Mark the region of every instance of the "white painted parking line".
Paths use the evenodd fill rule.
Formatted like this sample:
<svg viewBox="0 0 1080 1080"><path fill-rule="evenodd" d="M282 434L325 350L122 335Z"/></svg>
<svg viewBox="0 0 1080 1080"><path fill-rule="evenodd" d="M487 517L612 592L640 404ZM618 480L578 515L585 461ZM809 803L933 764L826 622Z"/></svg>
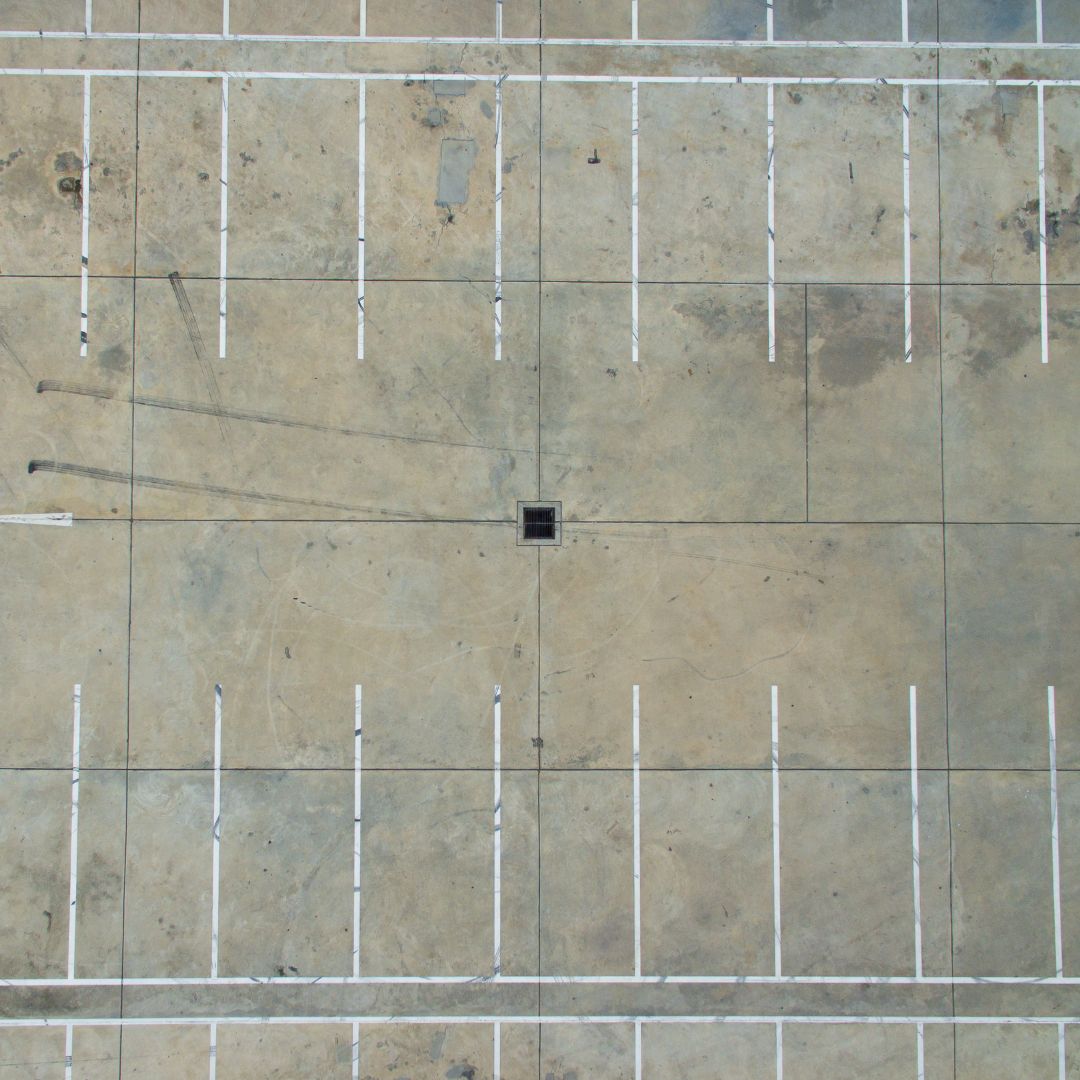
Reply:
<svg viewBox="0 0 1080 1080"><path fill-rule="evenodd" d="M493 1080L500 1080L501 1076L501 1023L497 1020L493 1025Z"/></svg>
<svg viewBox="0 0 1080 1080"><path fill-rule="evenodd" d="M780 871L781 867L780 852L780 802L779 769L779 720L778 687L774 684L771 688L771 768L772 790L772 838L774 961L774 978L780 979L782 972L782 946L780 896Z"/></svg>
<svg viewBox="0 0 1080 1080"><path fill-rule="evenodd" d="M1052 867L1055 955L1055 973L1057 977L1064 977L1060 854L1056 717L1055 686L1048 686L1047 691L1048 724L1049 732L1049 761Z"/></svg>
<svg viewBox="0 0 1080 1080"><path fill-rule="evenodd" d="M778 1020L775 1024L775 1074L776 1080L783 1080L783 1023Z"/></svg>
<svg viewBox="0 0 1080 1080"><path fill-rule="evenodd" d="M360 1048L359 1041L360 1027L357 1022L353 1022L351 1029L351 1080L360 1080Z"/></svg>
<svg viewBox="0 0 1080 1080"><path fill-rule="evenodd" d="M905 85L902 89L902 144L903 166L903 225L904 229L903 246L904 316L904 361L911 364L913 351L912 308L911 214L910 156L910 88Z"/></svg>
<svg viewBox="0 0 1080 1080"><path fill-rule="evenodd" d="M612 74L608 75L511 73L460 72L454 72L454 79L477 83L501 81L505 82L586 84L715 85L806 86L812 85L941 87L948 86L1021 87L1080 87L1080 79L1056 78L1003 78L999 79L964 77L803 76ZM61 76L131 78L204 79L262 79L288 81L337 81L428 82L434 77L430 72L314 71L190 69L44 67L1 67L0 76L43 77Z"/></svg>
<svg viewBox="0 0 1080 1080"><path fill-rule="evenodd" d="M641 809L640 786L640 690L639 685L635 684L632 691L632 793L633 839L634 969L635 976L642 976L641 880Z"/></svg>
<svg viewBox="0 0 1080 1080"><path fill-rule="evenodd" d="M767 177L767 277L768 299L768 362L776 362L776 310L775 287L775 147L774 143L775 111L774 88L770 82L767 86L767 161L766 165Z"/></svg>
<svg viewBox="0 0 1080 1080"><path fill-rule="evenodd" d="M494 692L494 753L493 776L494 797L493 856L494 877L493 884L493 970L495 977L501 973L501 922L502 828L501 785L501 686L496 684Z"/></svg>
<svg viewBox="0 0 1080 1080"><path fill-rule="evenodd" d="M922 922L921 907L920 831L919 814L918 748L917 735L917 689L913 684L909 689L910 780L911 794L912 861L915 959L914 969L916 978L921 978L923 974Z"/></svg>
<svg viewBox="0 0 1080 1080"><path fill-rule="evenodd" d="M67 974L68 979L75 979L76 953L78 854L79 802L81 741L81 684L75 684L73 692L73 738L72 759L69 867L69 896Z"/></svg>
<svg viewBox="0 0 1080 1080"><path fill-rule="evenodd" d="M1058 1023L1058 1066L1059 1080L1067 1080L1066 1034L1066 1027L1065 1023Z"/></svg>
<svg viewBox="0 0 1080 1080"><path fill-rule="evenodd" d="M81 175L78 199L81 209L81 253L80 266L81 288L80 319L80 355L86 357L88 348L89 231L90 217L90 177L91 75L84 75L83 80L82 159Z"/></svg>
<svg viewBox="0 0 1080 1080"><path fill-rule="evenodd" d="M639 84L634 80L631 84L631 358L634 363L639 362Z"/></svg>
<svg viewBox="0 0 1080 1080"><path fill-rule="evenodd" d="M218 978L219 915L220 895L221 794L221 736L222 714L222 690L220 684L216 684L214 694L214 739L213 784L212 849L211 945L211 978Z"/></svg>
<svg viewBox="0 0 1080 1080"><path fill-rule="evenodd" d="M1037 99L1038 190L1039 214L1040 305L1041 360L1044 365L1049 362L1048 285L1048 247L1046 209L1046 165L1045 142L1045 87L1039 83L1036 87Z"/></svg>
<svg viewBox="0 0 1080 1080"><path fill-rule="evenodd" d="M357 289L357 358L363 361L365 346L365 284L366 270L365 249L366 227L366 80L362 79L358 83L358 217L357 240L358 248Z"/></svg>
<svg viewBox="0 0 1080 1080"><path fill-rule="evenodd" d="M362 686L358 683L355 687L354 706L354 791L353 844L353 921L352 972L354 978L359 978L361 971L360 956L361 900L361 851L362 829Z"/></svg>
<svg viewBox="0 0 1080 1080"><path fill-rule="evenodd" d="M1080 977L978 976L885 976L868 974L854 975L763 975L729 974L693 975L671 974L632 976L628 975L588 975L568 973L545 975L479 975L445 976L269 976L251 975L210 978L176 977L78 978L0 978L0 988L79 988L128 986L133 987L194 987L277 985L297 986L310 985L387 985L391 986L488 984L501 985L605 985L630 986L683 985L847 986L946 986L1080 987Z"/></svg>
<svg viewBox="0 0 1080 1080"><path fill-rule="evenodd" d="M766 16L766 43L771 45L775 44L774 37L775 37L774 28L774 0L765 0Z"/></svg>
<svg viewBox="0 0 1080 1080"><path fill-rule="evenodd" d="M184 32L95 31L88 35L82 30L0 30L0 38L43 40L85 39L111 41L215 42L271 44L398 44L420 46L486 46L498 44L521 46L557 46L627 48L644 46L668 50L686 49L782 49L787 50L830 49L853 54L863 50L910 51L914 46L944 51L964 51L1007 48L1011 50L1070 51L1080 49L1080 42L1033 42L857 40L819 39L810 40L776 39L771 32L773 2L766 0L766 35L765 39L625 38L546 37L530 36L498 37L366 35L366 0L361 0L361 33L356 35L235 34Z"/></svg>
<svg viewBox="0 0 1080 1080"><path fill-rule="evenodd" d="M636 1020L634 1024L634 1031L635 1063L634 1072L635 1080L642 1080L642 1020Z"/></svg>
<svg viewBox="0 0 1080 1080"><path fill-rule="evenodd" d="M208 1080L216 1080L217 1070L217 1023L211 1022L209 1026Z"/></svg>
<svg viewBox="0 0 1080 1080"><path fill-rule="evenodd" d="M1036 43L1042 45L1044 40L1043 0L1034 0L1035 8L1036 32Z"/></svg>
<svg viewBox="0 0 1080 1080"><path fill-rule="evenodd" d="M503 109L502 80L497 80L494 87L495 97L495 160L494 235L494 356L496 363L502 359L502 313L503 309L502 296L502 242L503 162Z"/></svg>
<svg viewBox="0 0 1080 1080"><path fill-rule="evenodd" d="M44 514L17 514L0 516L0 524L18 524L56 526L66 527L73 525L73 515L69 513L48 513Z"/></svg>
<svg viewBox="0 0 1080 1080"><path fill-rule="evenodd" d="M559 1025L699 1024L704 1025L784 1025L939 1026L1053 1026L1058 1027L1080 1025L1080 1016L1008 1015L872 1015L674 1014L554 1014L550 1015L444 1014L425 1014L333 1015L253 1015L113 1017L0 1017L0 1028L39 1028L71 1026L77 1028L223 1025L233 1026L348 1025L492 1025L496 1023L533 1026L546 1024Z"/></svg>
<svg viewBox="0 0 1080 1080"><path fill-rule="evenodd" d="M66 1080L72 1080L73 1076L73 1036L74 1028L72 1023L66 1023L65 1028L64 1074Z"/></svg>
<svg viewBox="0 0 1080 1080"><path fill-rule="evenodd" d="M222 37L226 38L230 37L230 0L222 0Z"/></svg>
<svg viewBox="0 0 1080 1080"><path fill-rule="evenodd" d="M219 358L226 357L227 269L228 208L228 130L229 78L228 74L221 74L221 128L220 151L220 240L219 263Z"/></svg>

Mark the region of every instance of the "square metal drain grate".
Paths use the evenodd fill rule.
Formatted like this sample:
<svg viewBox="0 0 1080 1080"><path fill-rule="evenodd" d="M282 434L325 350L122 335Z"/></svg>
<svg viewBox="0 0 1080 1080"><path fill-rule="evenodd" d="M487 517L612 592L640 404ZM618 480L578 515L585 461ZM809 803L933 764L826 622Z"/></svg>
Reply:
<svg viewBox="0 0 1080 1080"><path fill-rule="evenodd" d="M518 502L517 541L519 545L561 545L562 510L561 502Z"/></svg>

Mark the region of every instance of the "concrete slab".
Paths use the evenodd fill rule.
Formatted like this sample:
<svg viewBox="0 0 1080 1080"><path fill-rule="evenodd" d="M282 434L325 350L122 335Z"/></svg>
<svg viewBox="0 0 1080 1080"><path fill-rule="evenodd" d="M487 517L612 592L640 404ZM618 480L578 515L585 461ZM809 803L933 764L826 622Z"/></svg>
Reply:
<svg viewBox="0 0 1080 1080"><path fill-rule="evenodd" d="M769 776L761 771L649 771L642 779L641 837L642 899L642 962L644 971L695 974L735 971L767 975L773 968L771 797Z"/></svg>
<svg viewBox="0 0 1080 1080"><path fill-rule="evenodd" d="M869 4L853 0L777 0L775 14L776 38L780 40L837 40L854 41L877 40L900 40L900 18L896 5L884 0L873 0Z"/></svg>
<svg viewBox="0 0 1080 1080"><path fill-rule="evenodd" d="M1045 772L956 772L950 777L950 809L953 825L954 965L958 975L993 975L1005 971L1029 975L1054 973L1054 927L1051 874L1052 852L1045 836L1050 813L1049 783Z"/></svg>
<svg viewBox="0 0 1080 1080"><path fill-rule="evenodd" d="M765 290L759 286L642 285L639 298L643 322L638 363L632 362L628 328L631 291L626 285L548 285L542 294L541 383L542 497L562 499L568 520L801 520L805 513L805 372L803 290L782 288L777 299L780 330L775 363L768 363ZM762 414L771 416L768 426L758 423Z"/></svg>
<svg viewBox="0 0 1080 1080"><path fill-rule="evenodd" d="M903 177L901 89L887 86L778 87L775 92L775 160L776 280L786 282L903 282ZM808 188L818 193L819 201L814 213L805 213L804 200Z"/></svg>
<svg viewBox="0 0 1080 1080"><path fill-rule="evenodd" d="M767 274L767 229L766 186L762 183L767 155L765 90L758 86L647 85L639 90L640 144L640 278L649 281L680 281L739 282L762 281Z"/></svg>
<svg viewBox="0 0 1080 1080"><path fill-rule="evenodd" d="M764 38L766 17L761 5L754 0L738 0L734 3L718 3L714 0L695 0L677 5L666 4L659 0L639 0L639 23L641 36L645 38L743 40Z"/></svg>
<svg viewBox="0 0 1080 1080"><path fill-rule="evenodd" d="M1039 281L1038 169L1037 152L1036 93L1026 87L944 86L939 89L941 146L941 274L946 282L1023 284Z"/></svg>

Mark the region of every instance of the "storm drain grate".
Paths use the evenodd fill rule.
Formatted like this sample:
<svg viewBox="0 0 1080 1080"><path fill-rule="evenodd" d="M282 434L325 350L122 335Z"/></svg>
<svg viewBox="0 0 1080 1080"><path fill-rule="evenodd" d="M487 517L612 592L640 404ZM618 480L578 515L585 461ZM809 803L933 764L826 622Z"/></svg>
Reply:
<svg viewBox="0 0 1080 1080"><path fill-rule="evenodd" d="M518 503L518 543L532 545L561 545L561 503L556 502L540 503Z"/></svg>

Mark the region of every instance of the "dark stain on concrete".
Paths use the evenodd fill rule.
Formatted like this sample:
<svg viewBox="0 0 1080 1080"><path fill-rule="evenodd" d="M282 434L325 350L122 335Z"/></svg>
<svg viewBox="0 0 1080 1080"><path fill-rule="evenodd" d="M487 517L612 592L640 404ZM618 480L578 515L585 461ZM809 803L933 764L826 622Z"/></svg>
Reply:
<svg viewBox="0 0 1080 1080"><path fill-rule="evenodd" d="M872 381L892 359L902 358L903 315L899 290L831 287L820 290L812 300L809 319L811 340L819 339L815 361L823 385L839 388L853 388ZM895 315L891 309L895 304L898 308Z"/></svg>
<svg viewBox="0 0 1080 1080"><path fill-rule="evenodd" d="M1062 243L1072 246L1080 242L1080 194L1078 194L1069 206L1056 210L1048 210L1046 216L1047 242L1050 248Z"/></svg>
<svg viewBox="0 0 1080 1080"><path fill-rule="evenodd" d="M990 100L965 111L962 118L964 125L969 127L976 138L986 134L992 134L1002 148L1008 149L1016 137L1024 137L1014 133L1014 121L1019 117L1024 94L1020 89L997 87L992 94Z"/></svg>
<svg viewBox="0 0 1080 1080"><path fill-rule="evenodd" d="M101 352L97 358L98 363L103 369L114 372L122 373L129 370L130 354L127 348L120 344L114 344Z"/></svg>
<svg viewBox="0 0 1080 1080"><path fill-rule="evenodd" d="M691 319L699 323L707 340L717 342L725 340L733 330L735 319L727 306L714 296L708 296L675 304L674 309L678 314Z"/></svg>
<svg viewBox="0 0 1080 1080"><path fill-rule="evenodd" d="M1031 315L1024 306L1014 308L995 297L985 299L963 312L968 329L968 345L966 367L971 374L979 378L985 378L993 374L1001 363L1013 360L1038 336L1038 329L1031 321Z"/></svg>
<svg viewBox="0 0 1080 1080"><path fill-rule="evenodd" d="M81 172L82 168L82 160L81 155L73 151L67 151L58 155L55 159L54 164L54 168L57 173L64 173Z"/></svg>
<svg viewBox="0 0 1080 1080"><path fill-rule="evenodd" d="M20 147L9 153L6 157L0 158L0 172L2 172L16 161L16 160L24 155L24 150Z"/></svg>

